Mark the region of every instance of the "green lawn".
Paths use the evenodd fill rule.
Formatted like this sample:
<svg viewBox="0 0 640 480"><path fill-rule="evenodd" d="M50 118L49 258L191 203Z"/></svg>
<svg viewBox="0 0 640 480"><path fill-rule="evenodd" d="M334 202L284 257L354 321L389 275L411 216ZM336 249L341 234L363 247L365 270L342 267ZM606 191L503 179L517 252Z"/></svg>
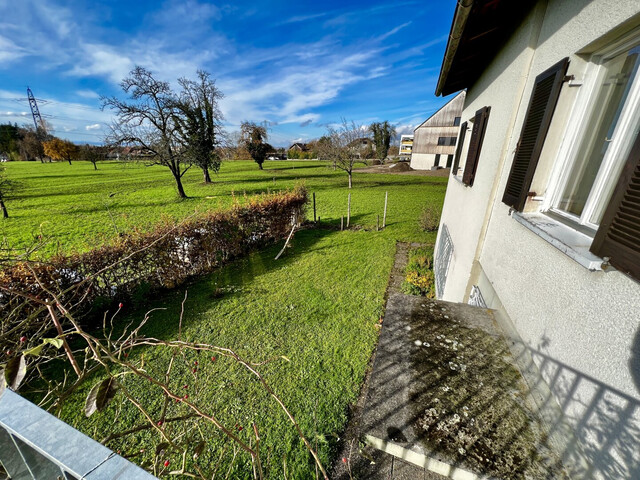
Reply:
<svg viewBox="0 0 640 480"><path fill-rule="evenodd" d="M316 162L267 162L263 172L252 162L227 162L211 187L202 185L199 172L188 172L185 187L191 199L178 202L167 171L135 165L102 164L96 173L86 164L8 164L10 176L23 178L25 187L20 197L7 203L13 217L3 223L5 235L13 242L28 242L39 224L65 248L84 249L115 234L113 222L121 229L151 225L165 215L179 219L197 209L216 208L232 203L231 191L241 195L291 187L303 179L310 193L316 192L321 228L297 231L291 246L279 261L273 261L283 242L244 258L206 277L135 307L125 305L123 320L140 319L147 308L163 306L167 310L154 313L145 333L165 339L176 339L180 304L186 287L188 294L183 332L186 339L229 347L255 362L285 355L291 362L280 360L259 368L299 421L305 434L317 445L324 463L328 467L347 418L348 406L356 400L369 358L376 342L384 295L397 241L433 242L436 235L420 232L418 214L427 203L442 204L447 178L355 173L352 194L352 224L362 228L341 232L335 228L347 209L347 176ZM244 426L239 434L249 442L251 422L256 421L261 431L263 459L269 478L282 479L285 460L288 478L313 478L314 465L285 416L250 376L230 361L187 354L180 358L172 383L177 386L187 384L191 400L217 414L226 426ZM140 423L140 415L132 408L111 406L87 420L80 411L90 384L67 404L61 418L98 440L114 429L123 430ZM143 431L124 440L107 444L127 454L138 452L135 462L152 457L159 436ZM210 447L199 463L213 466L228 443L216 430L201 423L191 431L194 446L203 434ZM232 463L229 446L224 456L224 472L231 472L230 478L251 478L249 459L240 453ZM166 350L134 352L137 358L144 354L146 368L153 372L162 373L170 356ZM159 412L161 397L131 378L126 385L147 399L152 411ZM385 191L389 192L388 227L383 231L375 232L376 216L382 213ZM169 417L187 411L179 404L172 404ZM176 452L169 455L173 466L178 464L181 457ZM200 365L197 379L191 371L196 358ZM229 292L219 297L213 294L217 287Z"/></svg>

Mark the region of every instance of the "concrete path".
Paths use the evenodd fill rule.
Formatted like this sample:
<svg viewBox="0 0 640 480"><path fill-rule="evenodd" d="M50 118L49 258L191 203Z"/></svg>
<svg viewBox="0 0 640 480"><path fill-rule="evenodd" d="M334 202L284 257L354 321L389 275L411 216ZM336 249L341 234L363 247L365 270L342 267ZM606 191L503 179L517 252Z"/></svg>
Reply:
<svg viewBox="0 0 640 480"><path fill-rule="evenodd" d="M558 456L547 446L544 433L524 381L490 310L400 294L409 248L409 244L398 244L396 260L389 283L385 316L372 366L359 401L352 414L340 460L334 468L332 478L341 480L362 479L442 479L471 480L483 478L565 478L565 473Z"/></svg>

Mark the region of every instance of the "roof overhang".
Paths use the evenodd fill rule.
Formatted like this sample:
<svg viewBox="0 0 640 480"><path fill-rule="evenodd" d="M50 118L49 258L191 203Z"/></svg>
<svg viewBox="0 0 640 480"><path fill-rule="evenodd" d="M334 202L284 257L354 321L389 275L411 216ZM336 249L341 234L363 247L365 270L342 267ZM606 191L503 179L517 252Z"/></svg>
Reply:
<svg viewBox="0 0 640 480"><path fill-rule="evenodd" d="M467 88L473 84L495 56L506 40L520 24L537 0L458 0L435 94L444 96Z"/></svg>

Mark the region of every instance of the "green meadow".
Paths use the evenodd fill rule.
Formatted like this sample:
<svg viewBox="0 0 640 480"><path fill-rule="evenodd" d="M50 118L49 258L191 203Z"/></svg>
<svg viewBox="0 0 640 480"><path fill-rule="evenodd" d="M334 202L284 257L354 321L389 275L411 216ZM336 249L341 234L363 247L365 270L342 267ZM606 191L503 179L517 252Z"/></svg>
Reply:
<svg viewBox="0 0 640 480"><path fill-rule="evenodd" d="M177 339L181 302L187 292L182 338L231 348L254 363L277 359L258 368L297 419L305 435L317 447L325 467L329 468L348 417L349 406L356 401L377 337L384 304L384 295L397 241L433 242L436 234L422 232L417 221L426 204L442 205L447 178L354 172L350 230L340 231L340 217L347 214L347 175L315 161L266 162L262 171L252 161L225 162L211 185L203 185L200 171L192 169L185 176L184 188L190 199L179 201L167 169L136 164L100 163L96 172L90 163L62 164L8 163L8 175L21 186L7 204L11 218L1 222L1 233L11 247L26 248L41 234L49 243L41 256L58 252L85 251L132 229L145 229L167 219L178 220L203 210L225 208L251 195L289 189L301 181L316 196L319 225L296 232L290 246L279 260L274 260L284 241L256 252L177 289L126 306L117 318L120 325L141 320L148 309L164 308L153 312L143 334L167 340ZM252 439L251 424L255 421L260 431L263 462L268 478L315 478L314 463L286 416L250 375L231 360L186 352L179 356L170 384L188 392L191 398L248 442ZM87 419L81 410L92 380L66 403L60 417L97 440L144 422L134 407L116 402ZM234 446L213 427L201 421L192 421L184 434L196 444L204 437L207 447L198 462L220 472L216 478L252 478L250 458L241 452L234 456ZM106 444L140 463L152 459L160 436L147 430ZM162 348L146 348L132 353L150 372L161 376L170 360L170 351ZM125 377L126 388L146 401L149 411L159 413L163 402L159 392L135 379ZM389 199L386 228L376 232L377 217L382 216L386 191ZM169 405L168 417L187 413L180 403ZM169 451L166 456L173 466L181 464L182 454ZM313 209L310 203L306 216L312 220Z"/></svg>

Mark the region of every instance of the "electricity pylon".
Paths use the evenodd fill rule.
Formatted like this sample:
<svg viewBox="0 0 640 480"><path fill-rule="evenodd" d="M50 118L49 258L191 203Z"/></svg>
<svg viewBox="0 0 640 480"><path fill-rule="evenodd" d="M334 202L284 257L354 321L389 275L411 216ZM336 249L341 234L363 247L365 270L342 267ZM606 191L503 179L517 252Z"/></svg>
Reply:
<svg viewBox="0 0 640 480"><path fill-rule="evenodd" d="M27 87L28 100L30 105L31 110L35 127L37 132L39 127L45 130L45 126L42 120L42 118L39 112L38 106L35 98L30 88Z"/></svg>

